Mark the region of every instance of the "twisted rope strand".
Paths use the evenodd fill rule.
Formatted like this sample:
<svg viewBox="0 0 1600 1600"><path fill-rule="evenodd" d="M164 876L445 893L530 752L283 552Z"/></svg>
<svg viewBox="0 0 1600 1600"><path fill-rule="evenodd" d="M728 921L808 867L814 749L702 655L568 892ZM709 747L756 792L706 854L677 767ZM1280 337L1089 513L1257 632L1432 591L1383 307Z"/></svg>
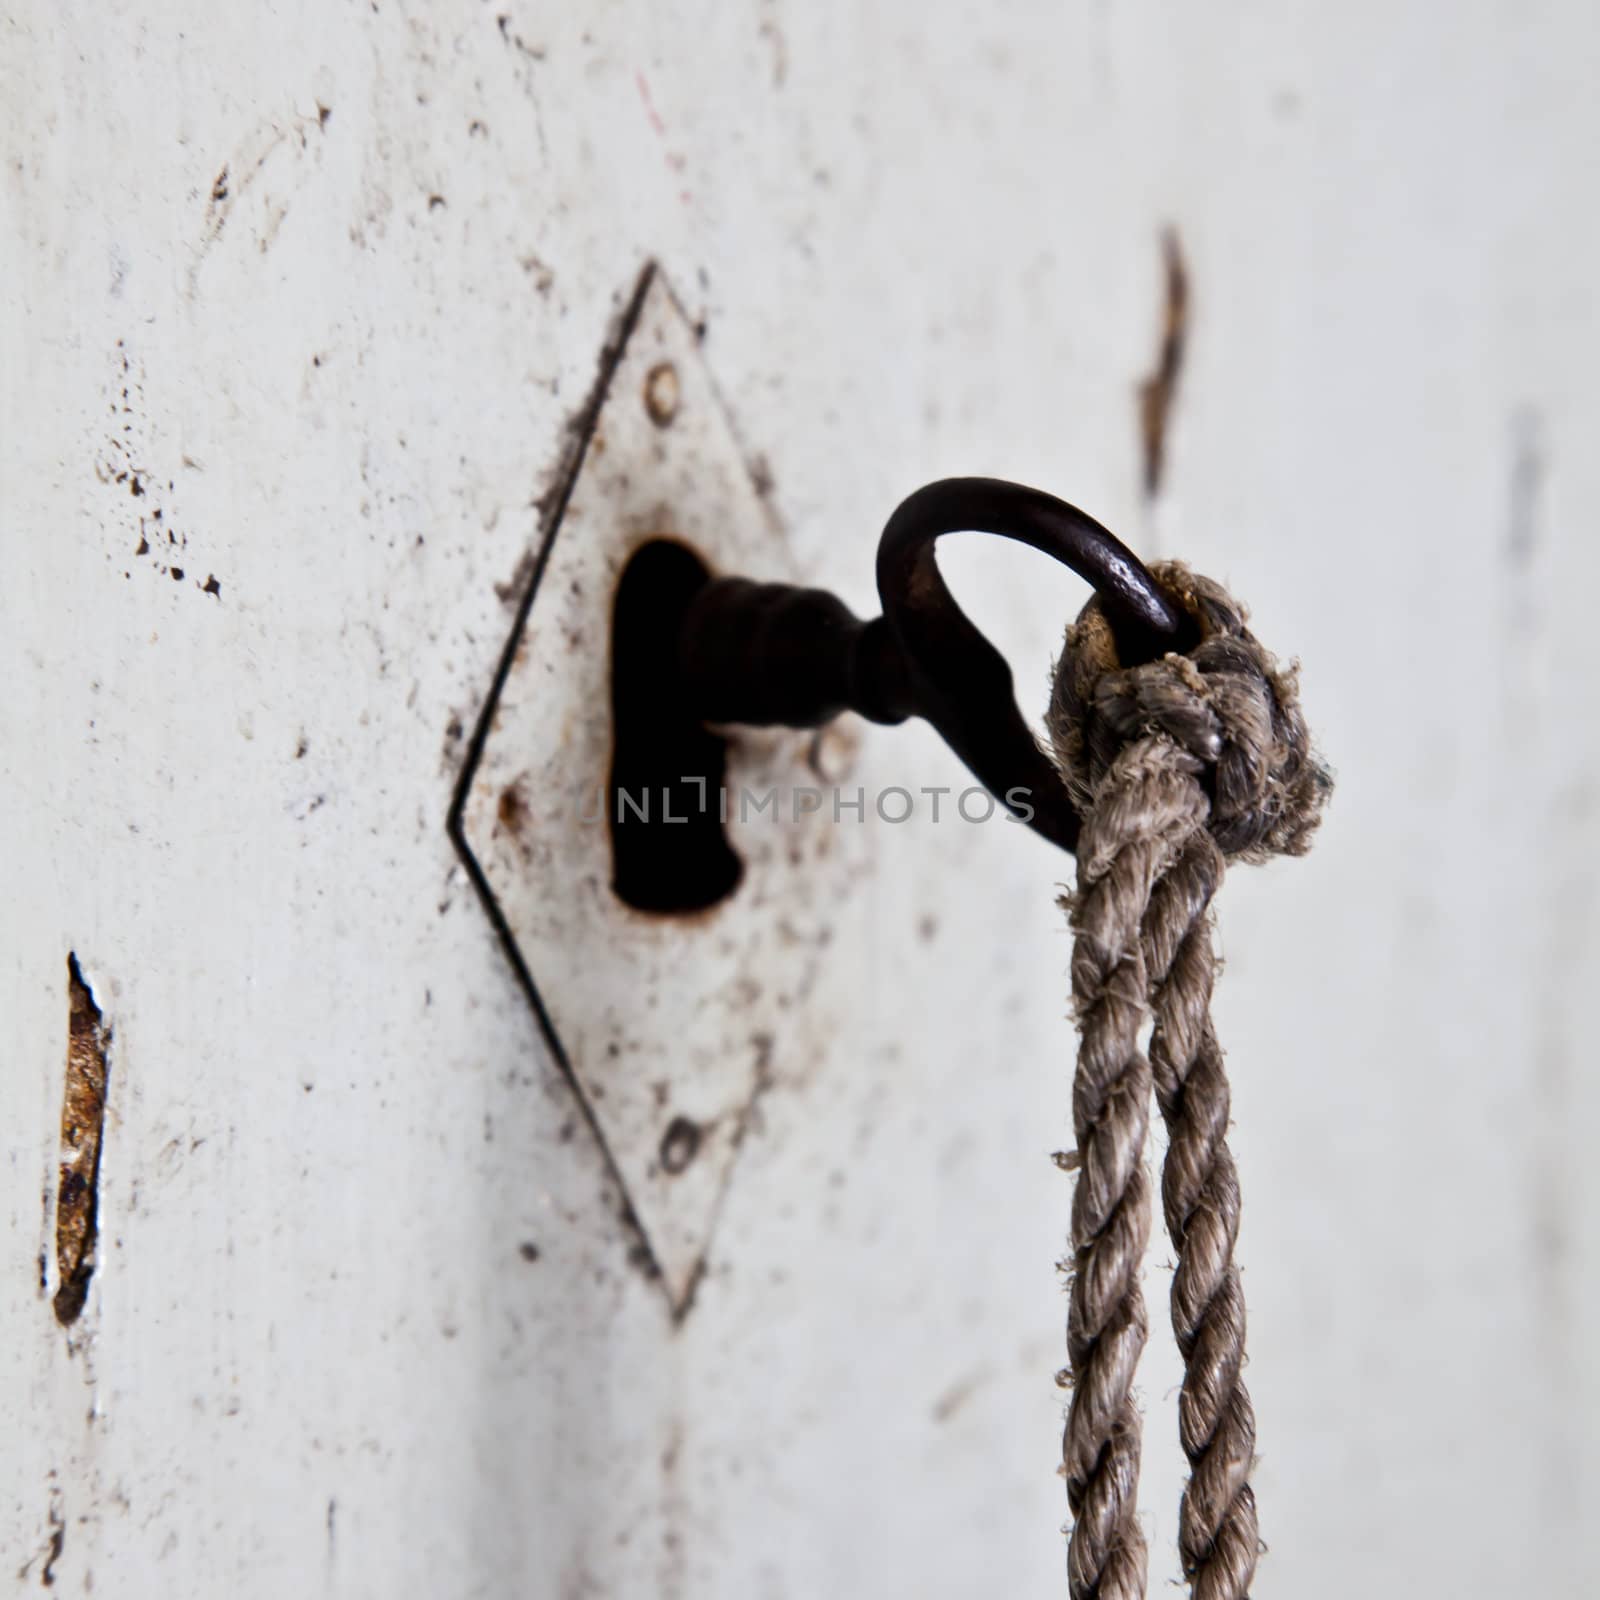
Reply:
<svg viewBox="0 0 1600 1600"><path fill-rule="evenodd" d="M1074 1195L1068 1345L1072 1391L1063 1445L1072 1527L1068 1573L1073 1600L1137 1600L1145 1593L1146 1552L1136 1510L1140 1426L1131 1386L1147 1328L1138 1277L1150 1221L1143 1154L1151 1086L1169 1132L1162 1184L1164 1217L1177 1254L1171 1301L1174 1334L1185 1364L1178 1433L1192 1470L1180 1513L1179 1554L1195 1600L1247 1600L1260 1548L1254 1496L1248 1481L1255 1447L1255 1418L1244 1382L1246 1308L1234 1256L1240 1209L1237 1170L1226 1142L1231 1096L1209 1009L1216 968L1209 911L1229 857L1257 860L1306 850L1332 783L1311 752L1292 673L1284 673L1244 627L1245 613L1219 586L1174 564L1156 570L1197 622L1202 640L1192 653L1124 670L1097 601L1071 630L1057 672L1048 722L1056 760L1083 816L1077 892L1066 901L1074 930L1072 993L1082 1035L1072 1094L1080 1177ZM1148 1058L1138 1047L1145 1016L1153 1016Z"/></svg>
<svg viewBox="0 0 1600 1600"><path fill-rule="evenodd" d="M1152 1085L1151 1064L1138 1045L1150 989L1140 925L1153 888L1171 856L1174 843L1196 825L1192 779L1172 773L1164 752L1152 743L1121 752L1085 825L1079 845L1080 885L1070 905L1073 928L1072 989L1081 1035L1072 1095L1080 1173L1073 1197L1068 1346L1072 1391L1063 1443L1064 1469L1074 1523L1069 1546L1069 1588L1074 1600L1137 1600L1145 1594L1147 1556L1135 1504L1140 1457L1140 1420L1131 1390L1148 1329L1139 1278L1150 1225L1150 1194L1143 1160Z"/></svg>
<svg viewBox="0 0 1600 1600"><path fill-rule="evenodd" d="M1233 1254L1239 1225L1240 1194L1236 1168L1226 1141L1231 1095L1209 1010L1216 969L1208 907L1225 869L1221 852L1203 829L1196 833L1152 894L1141 933L1155 1016L1150 1053L1157 1100L1169 1133L1162 1182L1164 1218L1178 1258L1171 1291L1171 1324L1186 1368L1179 1403L1179 1436L1192 1471L1180 1510L1179 1547L1183 1570L1197 1600L1247 1595L1260 1548L1255 1503L1247 1478L1255 1447L1254 1415L1241 1374L1245 1358L1246 1308Z"/></svg>

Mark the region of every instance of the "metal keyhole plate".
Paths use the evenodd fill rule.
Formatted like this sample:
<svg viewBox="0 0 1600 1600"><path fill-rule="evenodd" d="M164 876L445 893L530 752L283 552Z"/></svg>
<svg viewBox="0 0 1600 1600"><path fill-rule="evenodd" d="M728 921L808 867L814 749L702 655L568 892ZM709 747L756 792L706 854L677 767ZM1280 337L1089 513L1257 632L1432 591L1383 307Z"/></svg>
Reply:
<svg viewBox="0 0 1600 1600"><path fill-rule="evenodd" d="M787 545L739 450L700 356L698 336L658 270L638 290L595 420L546 543L484 722L483 741L463 783L457 833L511 943L535 1003L614 1166L677 1312L688 1306L756 1097L804 1045L793 1029L828 939L831 911L850 890L849 828L793 804L793 790L820 786L807 760L814 735L783 730L737 730L727 751L728 839L744 864L736 893L710 909L684 915L637 912L613 893L610 834L601 816L612 754L610 628L617 583L630 557L646 542L667 537L687 544L714 573L758 573L781 582L797 577ZM757 812L741 795L774 801Z"/></svg>

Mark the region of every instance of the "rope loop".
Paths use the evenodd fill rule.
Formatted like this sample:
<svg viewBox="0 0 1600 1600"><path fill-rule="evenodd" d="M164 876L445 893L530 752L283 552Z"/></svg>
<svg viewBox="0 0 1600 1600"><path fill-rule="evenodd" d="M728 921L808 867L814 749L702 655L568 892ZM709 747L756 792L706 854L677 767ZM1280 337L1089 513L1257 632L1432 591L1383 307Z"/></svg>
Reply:
<svg viewBox="0 0 1600 1600"><path fill-rule="evenodd" d="M1097 595L1071 627L1054 678L1047 722L1055 757L1076 807L1085 816L1093 809L1097 790L1122 748L1150 735L1163 735L1191 759L1210 801L1209 831L1226 858L1252 861L1306 852L1332 786L1327 770L1314 755L1299 701L1296 667L1282 668L1246 627L1247 613L1219 584L1174 561L1151 566L1155 577L1198 627L1199 641L1186 655L1172 653L1129 667L1120 662L1113 630Z"/></svg>
<svg viewBox="0 0 1600 1600"><path fill-rule="evenodd" d="M1170 562L1150 569L1194 624L1194 648L1125 666L1098 596L1069 630L1046 717L1055 760L1081 820L1076 891L1065 900L1073 927L1072 996L1081 1036L1073 1089L1074 1171L1067 1348L1070 1397L1062 1455L1073 1525L1067 1561L1071 1600L1136 1600L1145 1593L1146 1555L1137 1510L1140 1422L1132 1385L1147 1326L1140 1283L1150 1201L1144 1166L1147 1099L1152 1090L1168 1134L1161 1184L1163 1216L1177 1255L1170 1305L1174 1336L1185 1365L1177 1430L1191 1469L1179 1517L1178 1554L1194 1600L1248 1600L1260 1545L1250 1473L1255 1447L1255 1418L1245 1383L1246 1308L1234 1250L1240 1219L1239 1175L1227 1142L1231 1092L1209 1008L1216 971L1210 908L1230 858L1257 861L1306 851L1332 787L1310 744L1292 667L1283 670L1247 629L1245 610L1216 583Z"/></svg>

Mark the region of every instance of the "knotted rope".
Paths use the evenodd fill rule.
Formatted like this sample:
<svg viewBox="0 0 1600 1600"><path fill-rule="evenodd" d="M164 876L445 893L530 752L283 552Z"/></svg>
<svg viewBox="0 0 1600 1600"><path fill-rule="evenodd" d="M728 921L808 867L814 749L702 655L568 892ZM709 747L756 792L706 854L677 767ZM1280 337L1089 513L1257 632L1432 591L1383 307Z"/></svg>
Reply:
<svg viewBox="0 0 1600 1600"><path fill-rule="evenodd" d="M1226 1142L1230 1090L1209 1010L1216 965L1209 909L1228 860L1304 854L1332 784L1311 749L1292 670L1282 670L1245 627L1245 612L1220 586L1174 562L1151 569L1198 625L1199 642L1191 652L1124 669L1098 600L1071 626L1055 677L1047 723L1054 755L1082 818L1076 892L1063 900L1075 932L1070 981L1081 1037L1072 1099L1078 1179L1073 1199L1068 1330L1070 1401L1062 1448L1070 1511L1069 1580L1072 1600L1139 1600L1146 1592L1146 1548L1136 1513L1141 1427L1131 1388L1148 1327L1138 1277L1149 1230L1149 1185L1143 1159L1152 1084L1169 1136L1161 1188L1166 1224L1177 1254L1170 1311L1184 1370L1178 1430L1191 1470L1180 1513L1179 1552L1195 1600L1245 1600L1260 1551L1251 1473L1255 1420L1243 1379L1246 1312L1234 1253L1240 1205L1237 1171ZM1146 1016L1154 1018L1147 1055L1139 1043Z"/></svg>

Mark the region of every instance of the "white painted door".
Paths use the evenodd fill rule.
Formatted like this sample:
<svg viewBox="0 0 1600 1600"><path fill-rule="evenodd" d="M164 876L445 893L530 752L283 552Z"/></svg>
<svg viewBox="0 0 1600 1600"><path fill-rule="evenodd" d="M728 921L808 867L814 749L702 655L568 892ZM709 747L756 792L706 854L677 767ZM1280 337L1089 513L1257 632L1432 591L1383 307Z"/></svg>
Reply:
<svg viewBox="0 0 1600 1600"><path fill-rule="evenodd" d="M0 1582L114 1596L1044 1596L1063 1593L1059 1256L1071 1191L1048 1159L1069 1131L1063 857L1017 827L847 823L849 868L807 914L806 967L727 1173L692 1307L675 1321L605 1152L446 833L447 814L605 344L647 260L659 261L773 516L775 558L870 615L875 535L898 498L930 477L981 471L1041 484L1094 510L1146 554L1179 554L1250 600L1262 638L1303 661L1307 709L1341 784L1314 855L1229 880L1219 1018L1234 1078L1267 1596L1583 1594L1600 1562L1600 1377L1592 1356L1600 1225L1584 1004L1597 970L1596 542L1598 13L1579 2L1539 5L773 4L19 3L0 24L3 146L0 1029L6 1289L0 1300ZM1082 586L1023 551L950 540L951 583L1013 659L1030 713ZM1143 1377L1153 1587L1176 1575L1175 1361L1158 1318ZM1165 226L1187 261L1191 310L1158 493L1147 495L1138 396L1162 341ZM852 780L872 790L960 783L954 757L916 726L862 731ZM94 1270L70 1313L103 1055ZM607 635L603 603L576 650L594 673Z"/></svg>

